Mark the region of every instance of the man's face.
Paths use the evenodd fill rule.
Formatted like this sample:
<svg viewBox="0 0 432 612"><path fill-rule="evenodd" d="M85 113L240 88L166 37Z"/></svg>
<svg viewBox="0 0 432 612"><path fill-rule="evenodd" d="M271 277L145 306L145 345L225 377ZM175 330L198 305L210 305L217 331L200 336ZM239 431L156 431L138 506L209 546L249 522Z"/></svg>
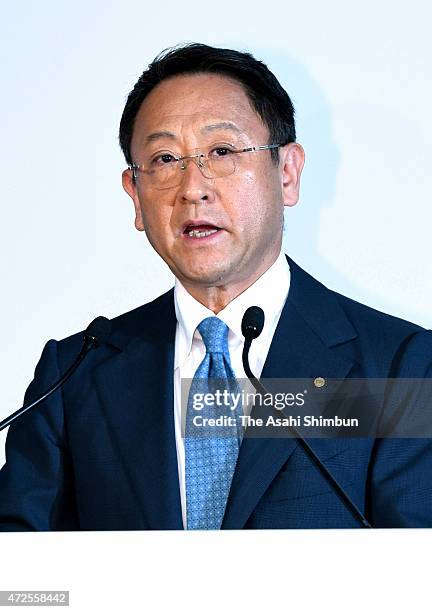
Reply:
<svg viewBox="0 0 432 612"><path fill-rule="evenodd" d="M247 287L271 265L280 251L283 225L283 206L297 203L300 172L303 164L303 152L300 145L292 143L280 150L281 161L276 165L271 158L270 151L236 154L236 171L229 176L206 178L192 159L188 161L177 186L161 189L154 186L146 173L137 171L137 182L133 183L130 169L123 172L123 185L135 203L136 229L145 230L149 241L177 278L187 287L205 288L235 285ZM269 144L269 131L251 105L241 84L227 77L210 74L176 76L160 83L145 99L136 118L131 146L131 152L134 163L141 164L159 154L171 153L178 157L221 147L236 149ZM204 236L198 232L210 229L214 232Z"/></svg>

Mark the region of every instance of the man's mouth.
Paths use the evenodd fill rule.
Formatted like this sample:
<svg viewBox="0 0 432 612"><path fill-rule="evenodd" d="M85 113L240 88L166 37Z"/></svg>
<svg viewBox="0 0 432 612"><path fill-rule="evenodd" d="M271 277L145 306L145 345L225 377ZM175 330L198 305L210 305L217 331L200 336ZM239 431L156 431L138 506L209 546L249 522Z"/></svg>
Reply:
<svg viewBox="0 0 432 612"><path fill-rule="evenodd" d="M217 233L222 229L207 222L193 222L185 224L183 231L183 234L190 238L196 239L199 238L205 238Z"/></svg>

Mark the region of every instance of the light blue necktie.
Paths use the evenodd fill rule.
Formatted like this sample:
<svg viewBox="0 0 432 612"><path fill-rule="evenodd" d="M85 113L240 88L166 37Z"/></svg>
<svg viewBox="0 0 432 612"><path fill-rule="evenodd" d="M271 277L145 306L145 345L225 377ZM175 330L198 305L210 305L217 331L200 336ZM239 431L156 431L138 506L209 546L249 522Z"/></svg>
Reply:
<svg viewBox="0 0 432 612"><path fill-rule="evenodd" d="M187 529L200 529L205 530L220 529L242 438L243 431L239 417L242 412L240 406L233 411L226 407L215 406L211 407L207 406L198 412L193 405L194 394L214 393L216 388L222 391L240 392L231 367L228 345L228 328L224 322L216 317L208 317L201 322L198 328L206 348L206 355L196 371L190 387L186 417L185 442ZM197 415L204 417L215 418L225 415L232 417L231 425L199 427L192 425L192 418Z"/></svg>

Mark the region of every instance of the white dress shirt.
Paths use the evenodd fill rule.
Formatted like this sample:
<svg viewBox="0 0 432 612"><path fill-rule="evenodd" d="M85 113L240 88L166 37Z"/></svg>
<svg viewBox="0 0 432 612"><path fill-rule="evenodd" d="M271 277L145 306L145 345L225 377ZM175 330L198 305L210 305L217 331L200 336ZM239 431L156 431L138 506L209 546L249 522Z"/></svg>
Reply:
<svg viewBox="0 0 432 612"><path fill-rule="evenodd" d="M248 288L216 315L229 327L228 344L233 372L238 379L246 378L242 363L242 354L244 339L241 329L241 323L245 310L252 305L260 306L265 314L265 321L262 333L252 344L249 356L249 361L252 372L258 377L260 377L290 286L290 268L282 250L280 255L271 267ZM185 448L181 425L182 420L181 379L192 379L206 352L205 346L197 327L206 317L215 316L213 312L194 299L177 279L174 291L175 308L177 323L175 341L174 374L174 408L175 430L183 524L186 529Z"/></svg>

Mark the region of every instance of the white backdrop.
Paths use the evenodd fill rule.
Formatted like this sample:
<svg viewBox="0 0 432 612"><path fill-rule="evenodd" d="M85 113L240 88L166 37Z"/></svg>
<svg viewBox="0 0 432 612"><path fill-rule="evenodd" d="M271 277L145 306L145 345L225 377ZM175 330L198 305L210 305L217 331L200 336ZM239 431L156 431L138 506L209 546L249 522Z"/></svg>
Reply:
<svg viewBox="0 0 432 612"><path fill-rule="evenodd" d="M432 327L432 285L429 274L430 236L432 222L430 174L432 133L430 71L431 46L429 28L432 12L426 1L396 2L288 1L254 4L249 1L178 2L40 1L24 1L3 6L0 37L2 65L1 76L0 117L2 129L0 198L2 209L1 269L2 373L0 418L19 407L45 341L82 330L95 315L114 316L153 298L172 285L171 273L149 246L144 235L134 230L132 205L121 187L120 176L124 163L117 142L118 125L125 99L139 74L160 50L180 42L194 41L249 50L269 65L292 96L297 109L298 139L306 149L307 158L300 204L286 214L286 249L295 260L328 286L381 310ZM0 438L0 465L3 461L4 433Z"/></svg>

